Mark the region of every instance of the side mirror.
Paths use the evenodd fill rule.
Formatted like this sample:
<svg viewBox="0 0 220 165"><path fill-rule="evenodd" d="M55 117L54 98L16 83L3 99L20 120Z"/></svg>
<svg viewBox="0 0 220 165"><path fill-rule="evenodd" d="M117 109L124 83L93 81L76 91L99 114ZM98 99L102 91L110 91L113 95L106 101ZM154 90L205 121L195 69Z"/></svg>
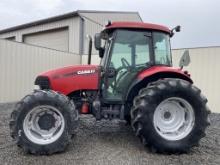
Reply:
<svg viewBox="0 0 220 165"><path fill-rule="evenodd" d="M96 50L100 50L102 48L101 45L101 33L96 33L94 39L95 37L94 42Z"/></svg>
<svg viewBox="0 0 220 165"><path fill-rule="evenodd" d="M177 26L171 30L170 36L171 38L174 34L174 31L179 32L181 31L181 26L179 25Z"/></svg>
<svg viewBox="0 0 220 165"><path fill-rule="evenodd" d="M175 31L178 32L182 31L181 30L181 26L179 25L175 27Z"/></svg>
<svg viewBox="0 0 220 165"><path fill-rule="evenodd" d="M104 48L100 48L99 51L99 57L102 58L103 58L104 54Z"/></svg>
<svg viewBox="0 0 220 165"><path fill-rule="evenodd" d="M189 50L185 50L179 62L179 67L182 68L185 66L188 66L190 62Z"/></svg>
<svg viewBox="0 0 220 165"><path fill-rule="evenodd" d="M100 51L99 52L99 57L102 58L103 58L104 54L104 49L101 44L102 44L101 39L101 33L96 33L95 36L94 42L96 50Z"/></svg>

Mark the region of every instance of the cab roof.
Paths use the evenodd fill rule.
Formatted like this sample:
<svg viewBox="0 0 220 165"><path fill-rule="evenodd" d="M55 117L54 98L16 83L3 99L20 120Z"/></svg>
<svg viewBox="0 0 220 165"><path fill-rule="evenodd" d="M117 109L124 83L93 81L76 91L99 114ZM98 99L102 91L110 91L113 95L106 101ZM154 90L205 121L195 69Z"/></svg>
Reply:
<svg viewBox="0 0 220 165"><path fill-rule="evenodd" d="M155 30L165 32L170 34L171 31L170 30L168 27L161 25L149 23L135 22L113 22L111 23L105 27L104 31L110 31L116 29L140 29L151 30Z"/></svg>

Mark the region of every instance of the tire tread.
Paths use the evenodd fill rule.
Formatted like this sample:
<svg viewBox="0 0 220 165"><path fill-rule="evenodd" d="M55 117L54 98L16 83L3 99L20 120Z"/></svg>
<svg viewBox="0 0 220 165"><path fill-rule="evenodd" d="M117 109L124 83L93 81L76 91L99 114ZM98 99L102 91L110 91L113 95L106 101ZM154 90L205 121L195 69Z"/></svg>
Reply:
<svg viewBox="0 0 220 165"><path fill-rule="evenodd" d="M163 79L150 83L147 87L140 90L138 95L134 98L134 103L132 108L131 109L131 124L136 136L138 136L144 144L145 145L147 144L152 152L167 153L184 153L189 152L191 147L196 146L200 145L199 144L200 139L204 137L205 135L205 130L206 128L209 124L208 119L208 115L210 111L206 105L207 101L206 97L201 94L201 90L189 82L186 81L181 79L168 78L164 79ZM150 101L154 99L158 94L164 91L166 92L172 90L172 88L190 89L190 91L194 93L203 105L201 111L201 122L198 128L197 133L193 135L193 137L189 143L190 144L183 144L181 148L167 148L163 146L158 146L155 141L154 138L156 137L151 137L151 133L149 132L144 132L144 130L151 130L151 124L143 124L143 121L147 119L147 116L153 116L152 112L148 110L143 110L140 99L141 100L142 98L146 103L146 104L150 105Z"/></svg>
<svg viewBox="0 0 220 165"><path fill-rule="evenodd" d="M75 130L77 126L78 120L78 112L75 108L75 104L64 95L54 91L50 90L35 90L34 92L24 97L21 101L16 104L15 108L11 114L11 118L9 124L11 137L16 140L17 145L23 149L26 153L29 153L37 155L51 155L51 154L64 151L70 142L73 133L75 133ZM52 143L49 148L44 146L38 147L32 147L35 145L29 145L24 139L24 135L20 133L21 129L18 127L19 123L18 117L19 118L20 117L29 104L34 103L40 100L40 101L43 99L48 99L49 101L53 101L56 105L58 102L68 111L70 120L67 125L67 129L68 129L65 134L65 140L63 139L57 143Z"/></svg>

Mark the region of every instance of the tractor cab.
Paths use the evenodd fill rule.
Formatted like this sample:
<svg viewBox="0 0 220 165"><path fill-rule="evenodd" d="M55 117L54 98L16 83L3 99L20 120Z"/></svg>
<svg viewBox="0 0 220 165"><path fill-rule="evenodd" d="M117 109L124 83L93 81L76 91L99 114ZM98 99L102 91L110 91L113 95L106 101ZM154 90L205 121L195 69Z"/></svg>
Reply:
<svg viewBox="0 0 220 165"><path fill-rule="evenodd" d="M172 66L171 54L170 41L170 37L171 31L167 28L162 26L150 24L142 23L133 23L131 26L131 23L122 23L119 22L111 24L110 22L102 32L95 35L95 48L99 51L99 55L101 59L101 66L103 74L102 79L101 86L103 97L105 101L123 101L127 91L132 82L135 80L140 72L154 66L164 66L168 67ZM104 46L101 45L102 41L100 40L104 40L105 42Z"/></svg>

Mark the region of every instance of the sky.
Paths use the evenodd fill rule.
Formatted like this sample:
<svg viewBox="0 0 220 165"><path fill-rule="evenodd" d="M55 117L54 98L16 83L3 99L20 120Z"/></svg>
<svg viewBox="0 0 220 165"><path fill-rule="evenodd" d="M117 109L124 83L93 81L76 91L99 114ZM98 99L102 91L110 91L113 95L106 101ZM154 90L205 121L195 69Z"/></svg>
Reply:
<svg viewBox="0 0 220 165"><path fill-rule="evenodd" d="M188 48L195 47L216 46L220 46L220 0L0 0L0 29L6 28L53 16L66 13L77 10L99 10L122 11L138 11L144 22L147 22L161 24L172 28L177 25L181 25L182 31L178 33L171 39L173 48Z"/></svg>

